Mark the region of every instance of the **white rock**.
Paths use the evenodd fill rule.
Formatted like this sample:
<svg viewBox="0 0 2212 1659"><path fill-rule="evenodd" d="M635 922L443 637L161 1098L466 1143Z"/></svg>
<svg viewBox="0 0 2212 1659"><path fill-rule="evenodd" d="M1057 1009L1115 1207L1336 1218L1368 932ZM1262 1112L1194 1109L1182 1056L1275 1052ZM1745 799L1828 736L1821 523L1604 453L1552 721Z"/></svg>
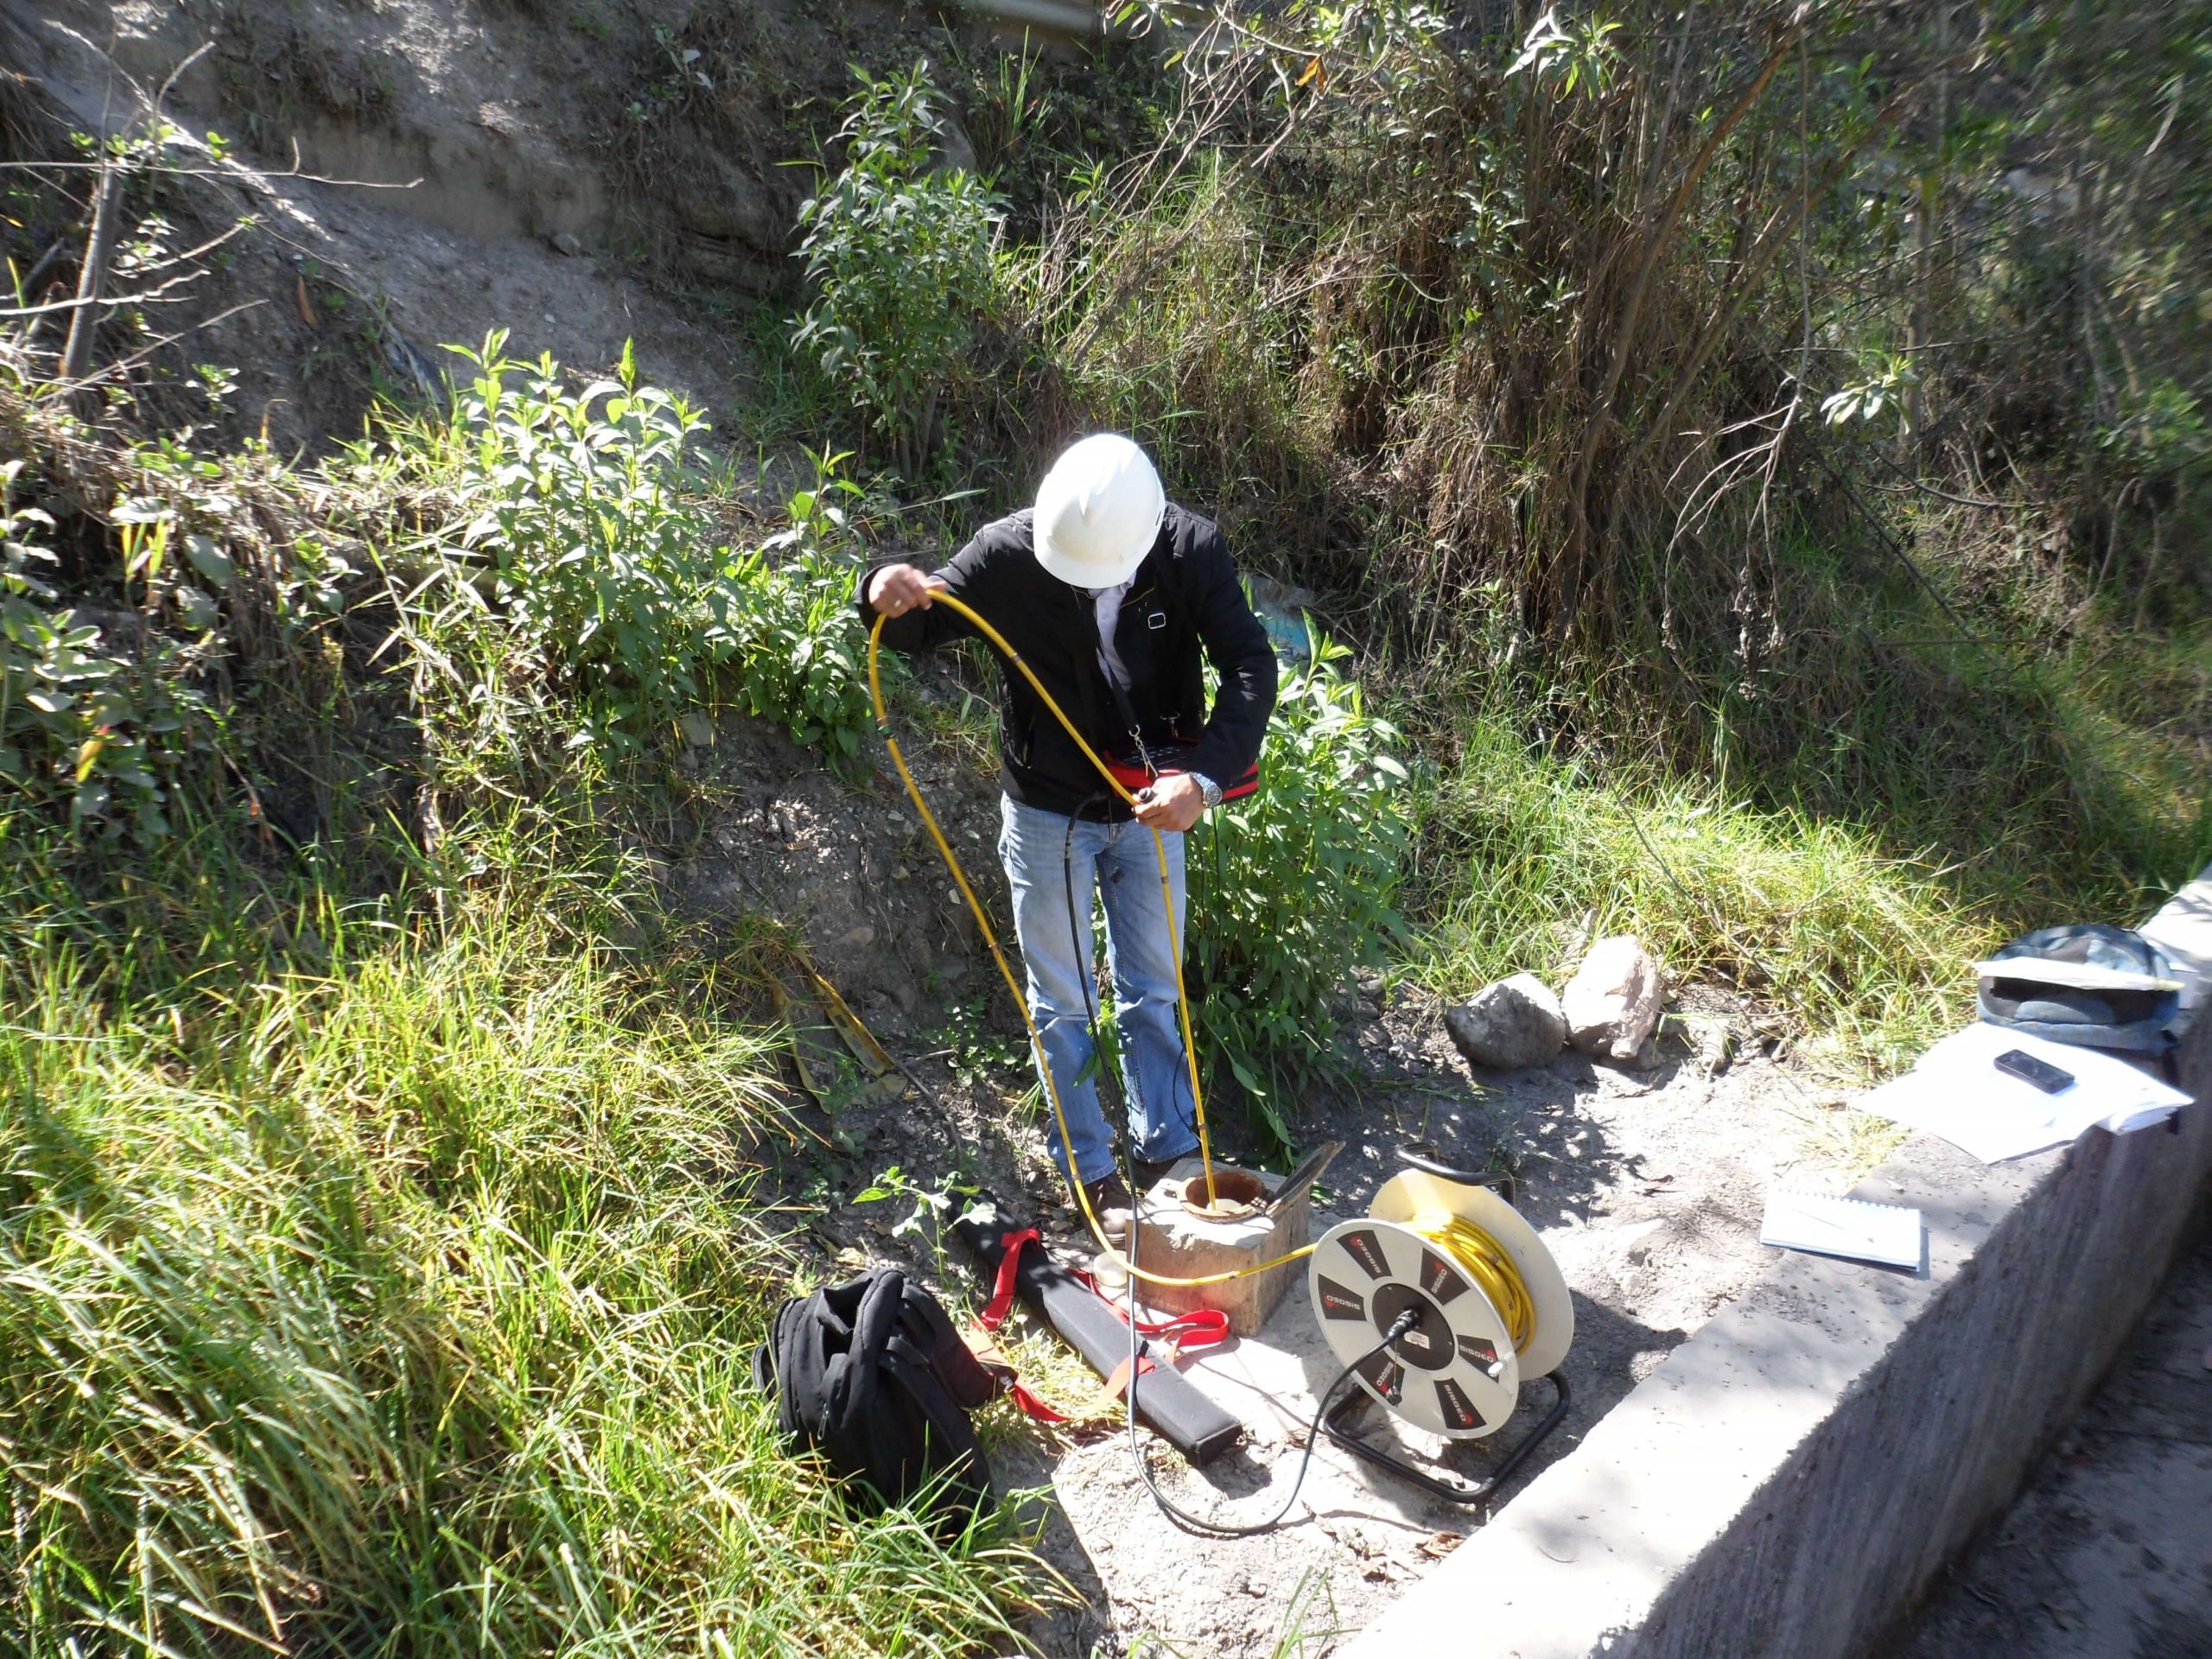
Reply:
<svg viewBox="0 0 2212 1659"><path fill-rule="evenodd" d="M1471 1064L1499 1070L1514 1070L1543 1065L1560 1052L1567 1039L1567 1022L1558 997L1535 975L1522 973L1487 986L1467 1003L1448 1008L1444 1020L1453 1043Z"/></svg>
<svg viewBox="0 0 2212 1659"><path fill-rule="evenodd" d="M1658 963L1635 936L1606 937L1593 944L1560 998L1570 1043L1586 1053L1622 1063L1635 1060L1656 1027L1664 1002L1663 977Z"/></svg>

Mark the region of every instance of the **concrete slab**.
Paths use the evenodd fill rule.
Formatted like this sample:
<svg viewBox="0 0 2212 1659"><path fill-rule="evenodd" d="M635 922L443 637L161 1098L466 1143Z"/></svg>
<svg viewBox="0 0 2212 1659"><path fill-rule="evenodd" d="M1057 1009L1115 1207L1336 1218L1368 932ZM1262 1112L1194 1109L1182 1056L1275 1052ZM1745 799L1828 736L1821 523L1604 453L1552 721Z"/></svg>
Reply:
<svg viewBox="0 0 2212 1659"><path fill-rule="evenodd" d="M1919 1205L1929 1231L1928 1267L1915 1275L1803 1255L1780 1255L1761 1282L1702 1327L1599 1426L1344 1650L1353 1659L1460 1649L1473 1629L1499 1659L1573 1659L1599 1654L1649 1659L1853 1659L1880 1638L1951 1557L2012 1497L2032 1459L2076 1411L2153 1296L2212 1172L2212 1112L2191 1108L2164 1128L2117 1138L2096 1129L2067 1148L1986 1167L1942 1141L1919 1136L1856 1190L1860 1197ZM2212 870L2145 927L2193 971L2212 962ZM2212 1096L2212 1020L2197 1020L2183 1052L2183 1081L2201 1103Z"/></svg>

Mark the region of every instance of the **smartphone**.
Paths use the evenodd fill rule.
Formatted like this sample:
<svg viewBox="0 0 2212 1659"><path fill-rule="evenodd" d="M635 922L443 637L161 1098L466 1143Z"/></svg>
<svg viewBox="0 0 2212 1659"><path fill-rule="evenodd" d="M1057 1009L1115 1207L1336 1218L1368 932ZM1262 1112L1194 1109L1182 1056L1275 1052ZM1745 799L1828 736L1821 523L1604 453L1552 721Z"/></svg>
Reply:
<svg viewBox="0 0 2212 1659"><path fill-rule="evenodd" d="M2076 1080L2073 1074L2018 1049L1998 1055L1993 1063L1998 1071L2023 1080L2046 1094L2056 1094L2073 1086Z"/></svg>

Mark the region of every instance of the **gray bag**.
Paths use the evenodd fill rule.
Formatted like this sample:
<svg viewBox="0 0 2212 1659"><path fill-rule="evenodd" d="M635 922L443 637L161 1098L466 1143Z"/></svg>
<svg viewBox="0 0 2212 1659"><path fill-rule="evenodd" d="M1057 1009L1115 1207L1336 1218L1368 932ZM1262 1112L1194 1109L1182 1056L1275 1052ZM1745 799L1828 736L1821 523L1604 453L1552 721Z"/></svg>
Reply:
<svg viewBox="0 0 2212 1659"><path fill-rule="evenodd" d="M2179 991L2175 988L2080 986L2056 982L2038 971L2038 963L2069 964L2172 982L2175 971L2163 951L2139 934L2101 923L2043 928L2001 948L1985 967L2001 962L2017 969L1980 977L1978 999L1980 1018L1986 1023L2064 1044L2164 1057L2178 1046L2173 1028L2179 1017Z"/></svg>

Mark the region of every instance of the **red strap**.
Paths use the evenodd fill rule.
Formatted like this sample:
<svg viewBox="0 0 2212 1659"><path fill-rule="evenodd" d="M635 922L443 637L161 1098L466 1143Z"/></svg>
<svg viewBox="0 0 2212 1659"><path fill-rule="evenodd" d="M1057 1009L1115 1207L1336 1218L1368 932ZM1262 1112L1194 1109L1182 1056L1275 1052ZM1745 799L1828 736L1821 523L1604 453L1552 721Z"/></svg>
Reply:
<svg viewBox="0 0 2212 1659"><path fill-rule="evenodd" d="M1010 1382L1008 1391L1019 1408L1033 1420L1050 1424L1062 1424L1073 1421L1052 1408L1017 1379Z"/></svg>
<svg viewBox="0 0 2212 1659"><path fill-rule="evenodd" d="M990 1300L972 1322L985 1333L997 1331L1009 1314L1015 1293L1020 1254L1025 1245L1039 1240L1039 1231L1033 1228L1005 1234L1001 1240L1003 1252ZM1038 1396L1020 1380L1013 1367L1000 1357L993 1369L1001 1370L1006 1380L1007 1392L1025 1414L1037 1421L1057 1424L1071 1421Z"/></svg>
<svg viewBox="0 0 2212 1659"><path fill-rule="evenodd" d="M1015 1294L1019 1259L1023 1246L1040 1240L1039 1231L1034 1227L1005 1233L1000 1241L1004 1252L997 1270L993 1294L986 1306L976 1317L976 1321L985 1331L997 1331L1009 1313Z"/></svg>
<svg viewBox="0 0 2212 1659"><path fill-rule="evenodd" d="M1230 1333L1228 1315L1222 1309L1198 1308L1164 1320L1133 1320L1128 1308L1101 1290L1090 1274L1079 1268L1071 1270L1115 1311L1125 1324L1134 1323L1136 1333L1142 1337L1168 1338L1171 1360L1180 1353L1215 1346L1225 1341Z"/></svg>
<svg viewBox="0 0 2212 1659"><path fill-rule="evenodd" d="M1145 1338L1164 1339L1161 1358L1172 1365L1184 1352L1217 1345L1229 1337L1228 1314L1219 1309L1198 1308L1164 1320L1134 1320L1135 1333ZM1008 1316L1014 1298L1020 1253L1028 1243L1042 1243L1037 1229L1030 1228L1005 1233L1000 1240L1002 1250L991 1297L972 1322L984 1332L996 1332ZM1034 1395L1001 1360L1009 1392L1020 1408L1035 1421L1061 1424L1071 1421ZM1092 1275L1079 1268L1071 1270L1127 1324L1132 1323L1131 1312L1100 1290ZM1116 1367L1104 1383L1109 1395L1118 1396L1128 1387L1130 1367L1126 1358ZM1140 1357L1135 1373L1141 1376L1156 1368L1152 1357Z"/></svg>

